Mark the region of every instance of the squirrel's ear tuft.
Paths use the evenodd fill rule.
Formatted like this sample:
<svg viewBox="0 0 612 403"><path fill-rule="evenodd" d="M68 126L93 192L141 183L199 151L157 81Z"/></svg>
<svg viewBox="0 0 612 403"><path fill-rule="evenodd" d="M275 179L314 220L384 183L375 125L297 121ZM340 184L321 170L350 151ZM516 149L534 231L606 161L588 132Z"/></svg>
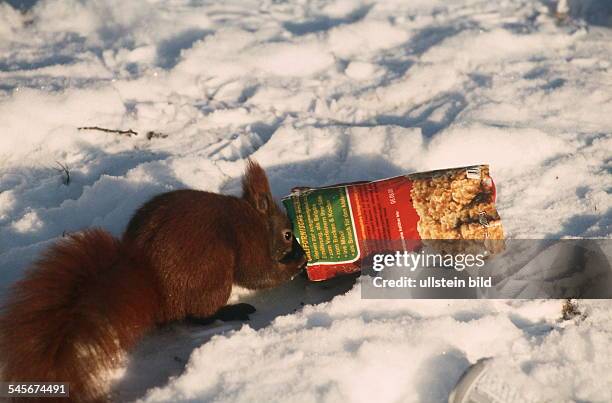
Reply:
<svg viewBox="0 0 612 403"><path fill-rule="evenodd" d="M272 197L268 180L264 170L256 161L249 159L247 161L246 171L242 181L243 189L243 198L259 211L263 213L268 213L272 202Z"/></svg>

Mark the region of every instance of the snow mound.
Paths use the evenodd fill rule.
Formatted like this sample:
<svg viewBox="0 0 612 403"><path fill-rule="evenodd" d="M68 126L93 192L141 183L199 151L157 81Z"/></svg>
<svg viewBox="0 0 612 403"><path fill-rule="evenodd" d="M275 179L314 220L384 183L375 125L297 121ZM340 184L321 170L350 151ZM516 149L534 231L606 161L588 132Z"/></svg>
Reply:
<svg viewBox="0 0 612 403"><path fill-rule="evenodd" d="M607 401L612 398L611 362L605 355L610 338L601 321L610 321L610 314L605 307L587 305L590 317L582 323L558 324L560 302L554 301L428 301L361 300L357 285L351 292L330 302L306 307L297 314L279 317L266 328L256 331L247 325L225 336L216 336L192 353L183 375L161 388L151 390L141 401L148 402L230 401L369 402L373 401L444 402L461 374L470 364L483 357L496 356L496 365L491 371L524 393L534 393L542 401L561 401L568 398L585 401ZM597 380L592 379L595 371L598 375Z"/></svg>

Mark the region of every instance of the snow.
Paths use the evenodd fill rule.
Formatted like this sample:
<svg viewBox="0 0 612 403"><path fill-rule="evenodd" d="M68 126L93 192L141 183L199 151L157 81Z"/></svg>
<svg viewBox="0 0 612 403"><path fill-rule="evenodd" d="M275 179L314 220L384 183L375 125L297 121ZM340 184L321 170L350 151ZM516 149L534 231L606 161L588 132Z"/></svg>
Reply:
<svg viewBox="0 0 612 403"><path fill-rule="evenodd" d="M119 235L135 209L154 194L183 187L237 194L245 157L255 157L268 171L274 195L280 198L296 185L323 185L354 180L376 179L410 172L489 162L498 190L498 208L509 238L612 237L611 159L612 141L612 9L606 0L530 1L349 1L345 0L271 1L111 1L40 0L24 13L0 2L0 292L13 283L36 256L63 233L97 225ZM252 302L259 310L248 325L234 323L206 328L177 324L155 332L138 347L113 389L120 401L444 401L461 372L481 357L496 356L496 370L521 390L551 401L611 401L612 386L610 302L580 301L585 317L559 323L561 301L547 300L486 301L362 300L360 280L346 278L315 285L300 277L279 289L256 293L237 291L232 301ZM77 128L88 126L137 131L134 137ZM167 135L147 139L147 131ZM69 168L69 184L59 164Z"/></svg>
<svg viewBox="0 0 612 403"><path fill-rule="evenodd" d="M500 357L494 370L503 377L514 380L522 395L535 394L539 401L562 401L569 398L581 401L608 401L612 398L606 373L612 368L609 358L596 355L595 351L608 351L609 333L599 325L610 318L606 309L594 305L584 323L565 327L549 323L558 313L559 303L555 301L487 302L461 301L383 301L361 300L358 293L350 293L327 303L306 307L297 314L277 318L270 326L258 331L246 326L228 336L216 336L193 353L184 374L166 386L151 391L144 401L278 401L323 402L350 401L360 402L379 401L433 402L445 400L461 373L469 364L484 356ZM593 373L602 375L594 380Z"/></svg>

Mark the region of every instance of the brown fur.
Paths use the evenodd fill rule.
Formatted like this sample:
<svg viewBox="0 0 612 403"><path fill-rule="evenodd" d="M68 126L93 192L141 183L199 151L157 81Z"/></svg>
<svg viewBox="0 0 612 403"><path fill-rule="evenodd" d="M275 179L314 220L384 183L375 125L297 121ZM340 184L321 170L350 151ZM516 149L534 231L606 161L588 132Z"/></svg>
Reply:
<svg viewBox="0 0 612 403"><path fill-rule="evenodd" d="M6 381L69 381L72 402L107 401L107 390L96 381L101 372L116 367L122 352L129 349L148 330L156 324L192 316L203 318L211 316L227 303L233 284L255 289L275 286L294 277L305 263L303 255L292 255L294 239L288 240L286 232L291 228L288 218L273 201L266 175L259 165L249 161L243 184L243 198L192 190L180 190L159 195L140 208L129 223L121 241L98 229L88 230L58 242L31 268L24 279L16 284L0 317L0 355L3 366L2 379Z"/></svg>

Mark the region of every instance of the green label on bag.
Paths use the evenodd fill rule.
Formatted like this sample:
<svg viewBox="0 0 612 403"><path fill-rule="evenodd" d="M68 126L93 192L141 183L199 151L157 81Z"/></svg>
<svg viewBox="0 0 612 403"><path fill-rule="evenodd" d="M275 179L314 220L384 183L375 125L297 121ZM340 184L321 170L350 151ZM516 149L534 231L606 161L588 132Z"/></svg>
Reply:
<svg viewBox="0 0 612 403"><path fill-rule="evenodd" d="M309 263L322 262L336 263L355 261L359 255L353 220L351 214L350 205L345 186L308 191L283 199L283 203L294 226L295 235L308 257Z"/></svg>

